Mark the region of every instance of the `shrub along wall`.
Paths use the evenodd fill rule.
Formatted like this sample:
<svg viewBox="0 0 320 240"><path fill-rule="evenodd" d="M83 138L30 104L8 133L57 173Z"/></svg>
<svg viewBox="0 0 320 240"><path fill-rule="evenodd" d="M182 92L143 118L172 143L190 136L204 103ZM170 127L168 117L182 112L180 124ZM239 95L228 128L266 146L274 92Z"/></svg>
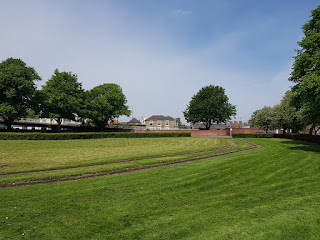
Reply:
<svg viewBox="0 0 320 240"><path fill-rule="evenodd" d="M274 138L285 138L295 140L299 140L311 142L318 143L320 144L320 136L318 135L299 134L275 134Z"/></svg>
<svg viewBox="0 0 320 240"><path fill-rule="evenodd" d="M171 132L159 133L142 133L120 132L104 132L100 133L0 133L0 140L59 140L82 139L86 139L109 138L146 138L167 137L190 137L192 133L188 132L177 132L169 133Z"/></svg>
<svg viewBox="0 0 320 240"><path fill-rule="evenodd" d="M266 133L233 133L232 136L234 138L273 138L274 134Z"/></svg>

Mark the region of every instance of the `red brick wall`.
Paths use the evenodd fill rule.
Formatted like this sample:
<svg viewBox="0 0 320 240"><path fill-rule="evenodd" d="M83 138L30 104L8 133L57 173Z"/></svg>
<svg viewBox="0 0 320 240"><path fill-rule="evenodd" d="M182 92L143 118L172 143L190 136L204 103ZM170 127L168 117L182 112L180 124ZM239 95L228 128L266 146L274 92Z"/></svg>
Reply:
<svg viewBox="0 0 320 240"><path fill-rule="evenodd" d="M209 130L195 130L191 131L191 136L226 136L230 134L230 133L229 129L224 129L226 130L220 129L221 130L215 129L211 129Z"/></svg>
<svg viewBox="0 0 320 240"><path fill-rule="evenodd" d="M228 128L226 129L222 129L198 130L147 130L133 130L133 132L191 132L191 136L230 136L230 129ZM233 128L232 131L232 133L249 133L264 132L264 130L258 129L249 129L237 128Z"/></svg>
<svg viewBox="0 0 320 240"><path fill-rule="evenodd" d="M246 129L248 128L232 128L232 133L254 133L261 132L265 133L265 130L261 129L250 128Z"/></svg>
<svg viewBox="0 0 320 240"><path fill-rule="evenodd" d="M223 136L230 135L230 130L228 129L224 130L220 129L221 130L214 129L210 129L212 130L147 130L134 130L134 132L191 132L191 136Z"/></svg>

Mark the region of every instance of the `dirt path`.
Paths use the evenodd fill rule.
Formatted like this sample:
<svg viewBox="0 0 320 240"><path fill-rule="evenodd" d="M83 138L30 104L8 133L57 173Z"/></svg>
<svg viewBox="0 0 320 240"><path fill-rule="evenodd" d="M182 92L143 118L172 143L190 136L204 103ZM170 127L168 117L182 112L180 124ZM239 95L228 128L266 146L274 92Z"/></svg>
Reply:
<svg viewBox="0 0 320 240"><path fill-rule="evenodd" d="M126 173L134 172L151 169L162 167L171 166L195 161L227 155L240 152L251 150L259 147L259 146L251 143L244 140L239 140L241 141L251 146L251 147L243 149L237 150L221 153L210 155L183 160L175 162L165 163L160 164L151 166L148 166L130 169L121 170L104 173L94 174L83 176L72 177L61 179L57 179L42 181L27 182L21 183L16 183L6 184L0 185L0 188L7 188L18 187L35 185L52 183L61 182L73 181L78 180L91 178L103 176L116 175ZM231 146L227 146L229 147L224 147L224 149L229 148L231 148ZM131 160L126 160L129 161Z"/></svg>

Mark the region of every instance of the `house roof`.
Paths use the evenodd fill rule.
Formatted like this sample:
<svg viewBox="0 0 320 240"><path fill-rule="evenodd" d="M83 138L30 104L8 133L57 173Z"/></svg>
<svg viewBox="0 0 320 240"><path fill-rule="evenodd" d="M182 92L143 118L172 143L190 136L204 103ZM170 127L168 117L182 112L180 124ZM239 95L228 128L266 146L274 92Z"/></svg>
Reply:
<svg viewBox="0 0 320 240"><path fill-rule="evenodd" d="M141 123L140 121L135 118L133 118L127 123L134 123L132 124Z"/></svg>
<svg viewBox="0 0 320 240"><path fill-rule="evenodd" d="M234 128L241 128L245 126L250 126L251 124L246 122L238 121L240 122L235 121L233 122L229 122L231 123L231 127Z"/></svg>
<svg viewBox="0 0 320 240"><path fill-rule="evenodd" d="M176 119L169 116L157 115L153 115L147 119L145 120L147 121L154 120L152 121L163 120L175 121Z"/></svg>

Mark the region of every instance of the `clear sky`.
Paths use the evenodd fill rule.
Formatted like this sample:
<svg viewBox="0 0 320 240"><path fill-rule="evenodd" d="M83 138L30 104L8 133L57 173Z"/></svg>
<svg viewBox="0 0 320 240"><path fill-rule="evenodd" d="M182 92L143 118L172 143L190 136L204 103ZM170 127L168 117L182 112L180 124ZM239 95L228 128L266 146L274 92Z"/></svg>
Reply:
<svg viewBox="0 0 320 240"><path fill-rule="evenodd" d="M116 83L121 86L135 117L158 115L168 115L184 119L183 112L192 96L203 87L211 84L221 86L225 89L231 103L237 106L237 120L247 121L254 111L264 106L277 104L291 85L288 79L299 40L303 37L301 27L310 18L310 11L318 6L319 0L271 0L267 1L247 0L88 0L0 0L0 62L10 57L20 58L37 71L43 80L38 83L39 89L50 77L56 68L78 74L78 79L83 85L84 89L89 89L104 83ZM122 117L123 121L129 119Z"/></svg>

